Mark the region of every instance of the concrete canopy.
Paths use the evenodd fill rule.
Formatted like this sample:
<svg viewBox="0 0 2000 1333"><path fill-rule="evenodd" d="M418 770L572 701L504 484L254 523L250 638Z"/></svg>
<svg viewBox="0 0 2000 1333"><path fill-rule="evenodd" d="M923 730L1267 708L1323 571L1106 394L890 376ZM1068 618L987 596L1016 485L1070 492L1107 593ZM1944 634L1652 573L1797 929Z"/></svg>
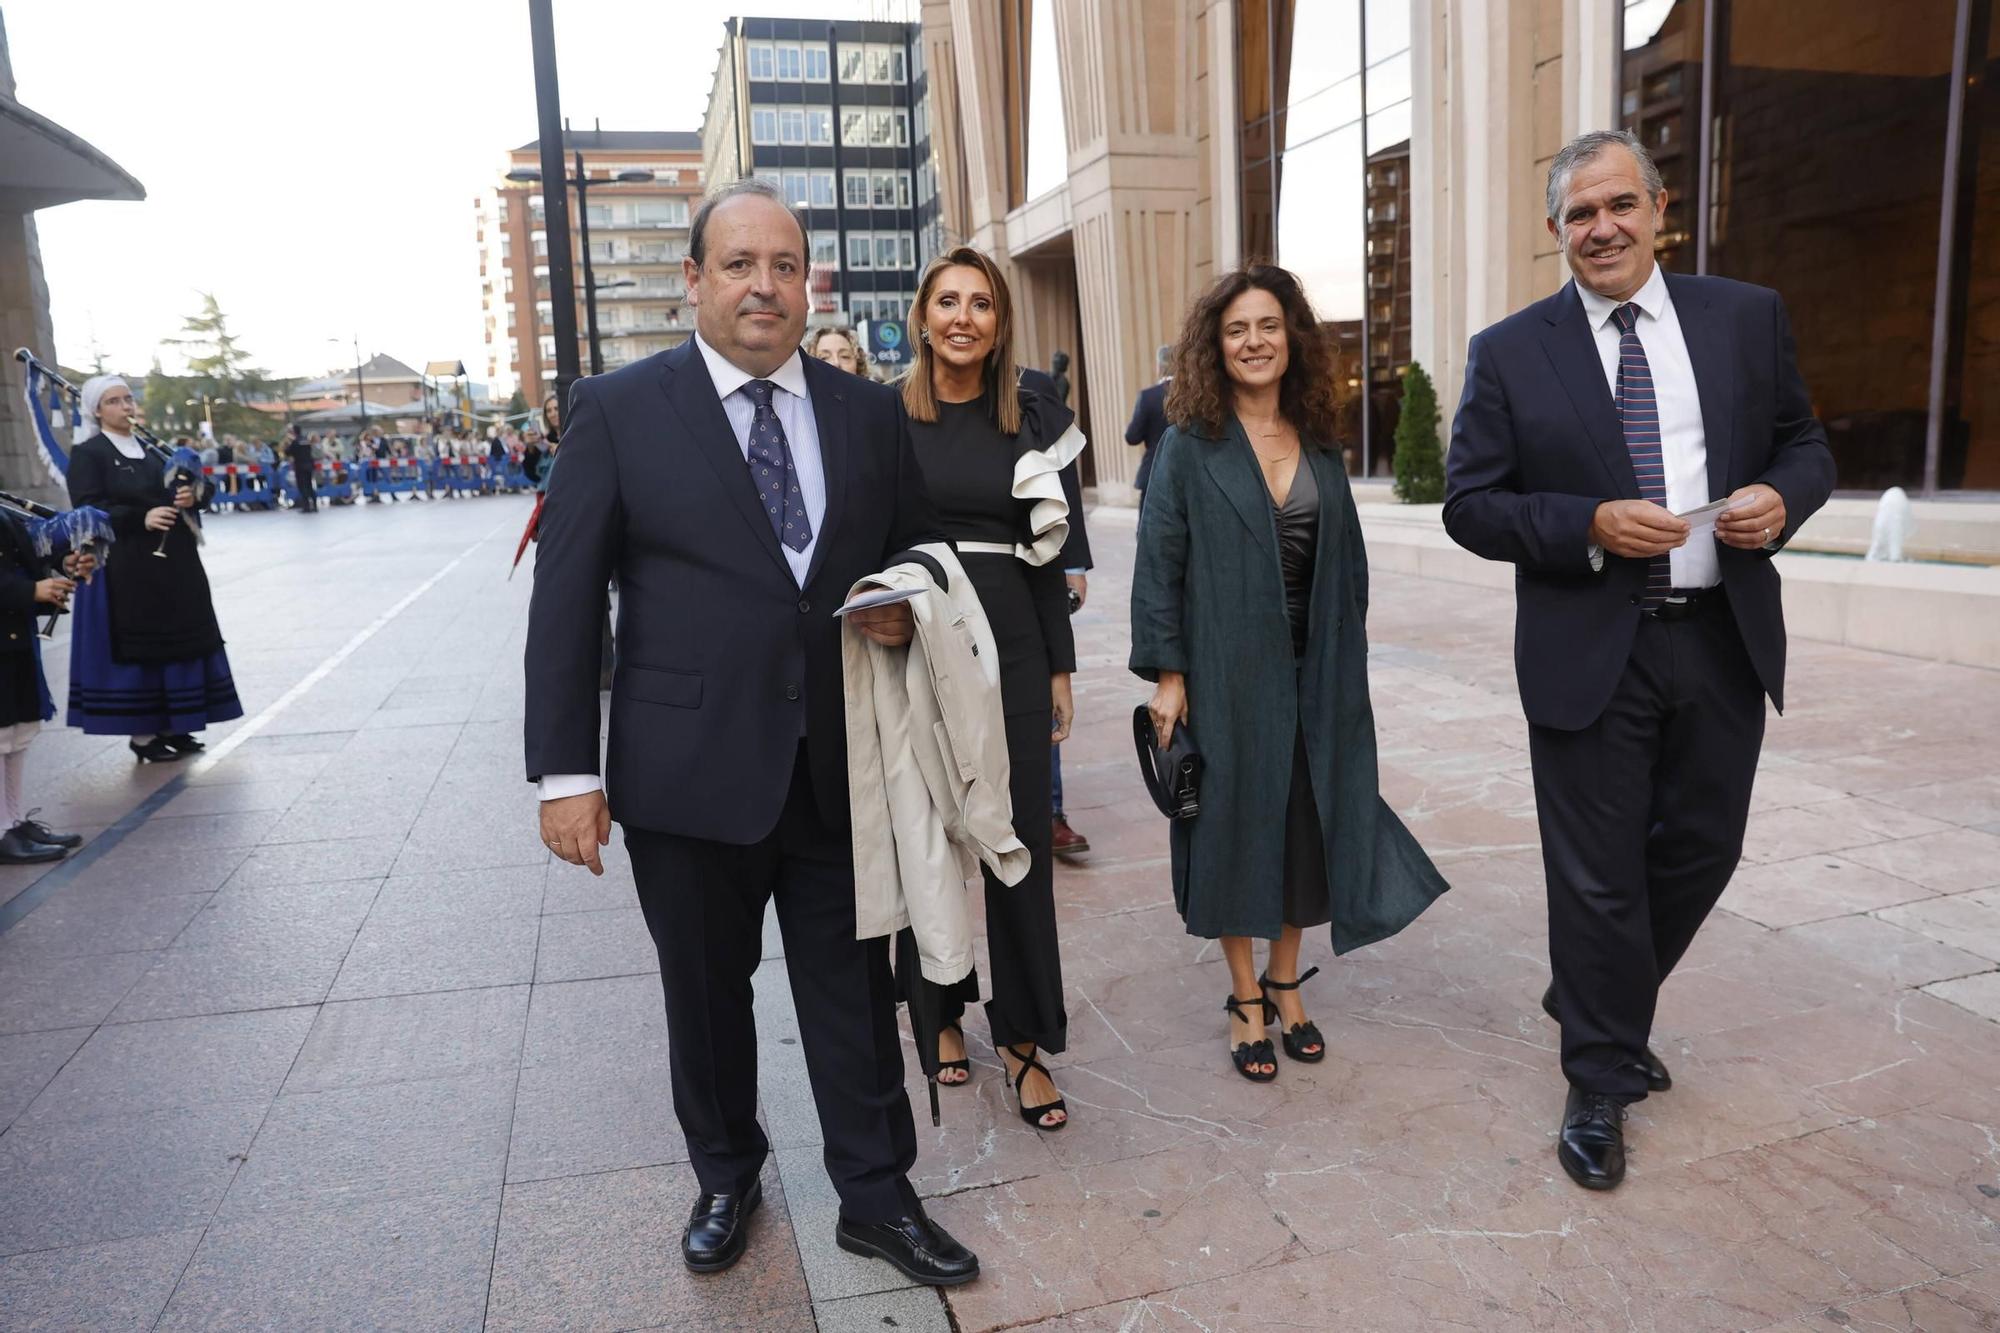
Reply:
<svg viewBox="0 0 2000 1333"><path fill-rule="evenodd" d="M9 97L0 97L0 211L22 213L84 199L139 201L147 196L143 185L92 145Z"/></svg>

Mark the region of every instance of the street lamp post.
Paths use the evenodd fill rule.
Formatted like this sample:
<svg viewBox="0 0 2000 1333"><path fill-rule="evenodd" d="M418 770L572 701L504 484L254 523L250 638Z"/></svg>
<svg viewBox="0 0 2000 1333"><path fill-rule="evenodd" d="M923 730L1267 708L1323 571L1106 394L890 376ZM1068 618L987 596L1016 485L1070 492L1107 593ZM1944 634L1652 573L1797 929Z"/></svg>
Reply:
<svg viewBox="0 0 2000 1333"><path fill-rule="evenodd" d="M586 335L590 353L590 374L595 375L603 373L598 321L596 292L603 289L595 282L590 238L587 193L590 183L585 172L583 154L579 149L574 154L574 176L564 178L564 186L576 189L584 279ZM617 174L605 183L649 183L654 179L649 171L627 170ZM543 181L543 173L538 170L522 168L507 172L506 180L522 183ZM551 260L551 291L558 290L554 281L555 264ZM545 234L553 231L545 223ZM606 284L605 287L630 284Z"/></svg>

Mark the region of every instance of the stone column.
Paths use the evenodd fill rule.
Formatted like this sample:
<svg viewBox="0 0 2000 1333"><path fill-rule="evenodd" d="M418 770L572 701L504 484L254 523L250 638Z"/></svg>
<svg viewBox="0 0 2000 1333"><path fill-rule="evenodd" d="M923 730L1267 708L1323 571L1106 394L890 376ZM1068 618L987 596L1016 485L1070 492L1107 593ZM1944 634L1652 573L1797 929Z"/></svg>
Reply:
<svg viewBox="0 0 2000 1333"><path fill-rule="evenodd" d="M1561 8L1547 0L1416 0L1412 26L1413 98L1412 186L1413 354L1433 373L1447 429L1462 387L1464 355L1469 337L1554 288L1559 269L1543 221L1541 163L1555 151L1541 125L1561 128Z"/></svg>
<svg viewBox="0 0 2000 1333"><path fill-rule="evenodd" d="M1153 378L1153 348L1175 332L1194 293L1195 231L1207 226L1200 141L1203 111L1196 84L1203 55L1198 5L1188 0L1058 0L1055 12L1063 78L1078 303L1090 388L1090 437L1100 499L1130 502L1137 453L1124 444L1123 433L1136 393Z"/></svg>
<svg viewBox="0 0 2000 1333"><path fill-rule="evenodd" d="M962 153L965 211L962 240L992 255L1005 258L1005 219L1010 207L1006 177L1007 110L1006 79L1001 30L1004 5L957 0L951 6L952 42L956 76L955 118L959 127L954 144Z"/></svg>

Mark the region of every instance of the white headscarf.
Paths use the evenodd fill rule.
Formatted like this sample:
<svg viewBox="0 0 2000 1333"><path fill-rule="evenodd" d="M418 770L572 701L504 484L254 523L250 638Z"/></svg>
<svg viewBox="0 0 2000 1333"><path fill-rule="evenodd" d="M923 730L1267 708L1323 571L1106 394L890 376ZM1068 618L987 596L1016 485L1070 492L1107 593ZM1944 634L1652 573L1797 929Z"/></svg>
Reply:
<svg viewBox="0 0 2000 1333"><path fill-rule="evenodd" d="M94 437L102 430L97 418L97 410L103 396L114 387L130 388L129 384L118 375L99 375L86 380L80 391L82 421L74 437L77 442Z"/></svg>

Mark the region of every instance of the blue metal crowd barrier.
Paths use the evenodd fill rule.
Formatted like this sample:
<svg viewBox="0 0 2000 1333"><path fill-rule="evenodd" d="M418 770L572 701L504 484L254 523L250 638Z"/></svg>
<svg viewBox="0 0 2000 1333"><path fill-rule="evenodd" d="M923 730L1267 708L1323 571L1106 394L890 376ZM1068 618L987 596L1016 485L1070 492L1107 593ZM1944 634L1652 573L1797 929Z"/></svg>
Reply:
<svg viewBox="0 0 2000 1333"><path fill-rule="evenodd" d="M212 509L274 508L276 504L269 473L263 464L221 464L204 467L203 472L210 486L209 504Z"/></svg>

